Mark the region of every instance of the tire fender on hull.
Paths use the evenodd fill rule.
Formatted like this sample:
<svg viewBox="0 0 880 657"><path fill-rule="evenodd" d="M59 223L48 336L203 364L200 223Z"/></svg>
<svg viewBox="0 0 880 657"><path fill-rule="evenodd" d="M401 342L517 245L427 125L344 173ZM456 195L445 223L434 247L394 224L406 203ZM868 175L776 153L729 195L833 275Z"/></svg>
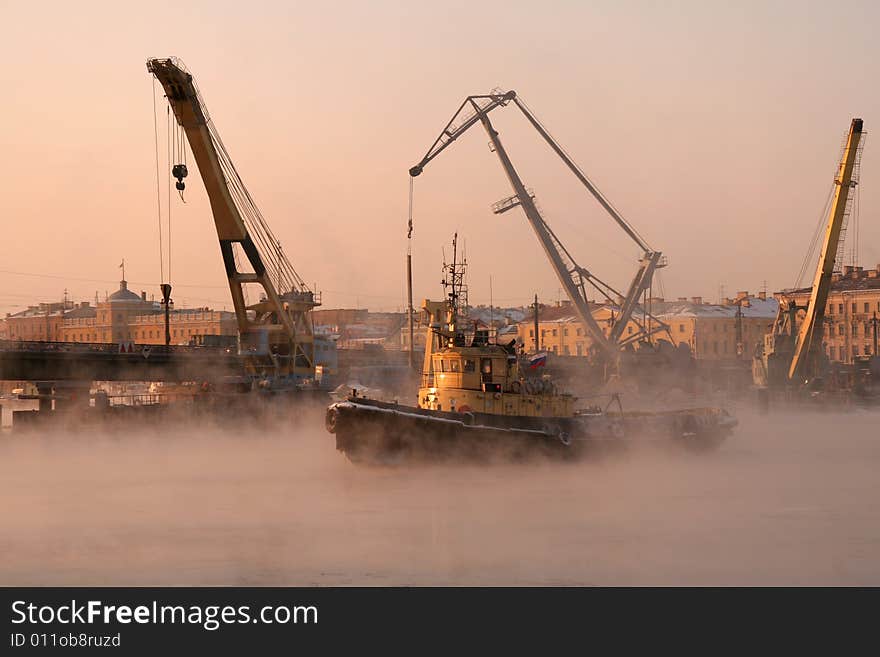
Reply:
<svg viewBox="0 0 880 657"><path fill-rule="evenodd" d="M327 410L325 417L325 426L328 432L332 434L335 434L337 430L339 422L339 410L333 406L330 406Z"/></svg>

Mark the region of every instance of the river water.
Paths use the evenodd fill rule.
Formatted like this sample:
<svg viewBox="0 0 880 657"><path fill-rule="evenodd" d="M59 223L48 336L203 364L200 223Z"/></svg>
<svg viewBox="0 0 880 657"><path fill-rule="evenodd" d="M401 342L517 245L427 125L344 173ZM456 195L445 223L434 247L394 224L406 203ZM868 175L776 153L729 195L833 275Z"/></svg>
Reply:
<svg viewBox="0 0 880 657"><path fill-rule="evenodd" d="M0 584L5 585L721 585L880 585L880 414L856 411L845 414L779 412L766 417L740 410L740 428L716 453L696 455L647 446L577 464L354 466L338 453L317 409L296 422L261 428L175 425L173 429L0 437Z"/></svg>

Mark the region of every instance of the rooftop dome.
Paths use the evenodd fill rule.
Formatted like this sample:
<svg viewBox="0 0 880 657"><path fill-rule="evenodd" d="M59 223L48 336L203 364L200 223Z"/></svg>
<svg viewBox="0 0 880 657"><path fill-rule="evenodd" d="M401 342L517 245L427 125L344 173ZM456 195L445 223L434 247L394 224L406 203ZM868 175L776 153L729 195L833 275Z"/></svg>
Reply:
<svg viewBox="0 0 880 657"><path fill-rule="evenodd" d="M120 284L120 289L109 296L109 302L134 301L140 302L142 301L141 297L127 288L127 281L121 279Z"/></svg>

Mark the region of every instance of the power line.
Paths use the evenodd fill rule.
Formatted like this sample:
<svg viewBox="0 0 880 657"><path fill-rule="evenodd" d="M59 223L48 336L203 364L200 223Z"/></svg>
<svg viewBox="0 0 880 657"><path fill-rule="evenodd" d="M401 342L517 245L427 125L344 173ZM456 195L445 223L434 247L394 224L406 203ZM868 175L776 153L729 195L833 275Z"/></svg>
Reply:
<svg viewBox="0 0 880 657"><path fill-rule="evenodd" d="M118 280L86 278L54 274L48 274L25 272L6 270L0 270L0 274L17 275L22 276L60 280L82 282L113 284L118 283ZM187 287L209 289L226 289L227 286L215 285L187 284L176 284L176 287ZM153 282L135 281L130 281L131 285L152 286L156 286L160 284Z"/></svg>

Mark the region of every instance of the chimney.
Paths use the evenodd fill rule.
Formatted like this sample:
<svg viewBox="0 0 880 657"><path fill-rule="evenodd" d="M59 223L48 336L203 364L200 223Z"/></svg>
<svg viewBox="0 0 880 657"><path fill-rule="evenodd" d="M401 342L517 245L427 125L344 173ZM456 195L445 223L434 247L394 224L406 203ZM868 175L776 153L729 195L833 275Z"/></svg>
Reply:
<svg viewBox="0 0 880 657"><path fill-rule="evenodd" d="M146 302L147 299L145 291L141 291L141 297L142 301Z"/></svg>
<svg viewBox="0 0 880 657"><path fill-rule="evenodd" d="M758 298L761 300L766 300L766 291L763 290L758 293Z"/></svg>
<svg viewBox="0 0 880 657"><path fill-rule="evenodd" d="M738 291L736 297L737 300L744 298L748 298L749 296L749 292L747 291Z"/></svg>
<svg viewBox="0 0 880 657"><path fill-rule="evenodd" d="M699 305L703 303L703 301L701 296L696 296L691 298L691 302L696 305Z"/></svg>
<svg viewBox="0 0 880 657"><path fill-rule="evenodd" d="M872 269L874 270L869 270L866 274L868 279L869 278L876 279L880 273L877 269Z"/></svg>
<svg viewBox="0 0 880 657"><path fill-rule="evenodd" d="M677 300L679 302L687 302L687 297L678 297Z"/></svg>
<svg viewBox="0 0 880 657"><path fill-rule="evenodd" d="M858 280L863 277L863 267L857 266L852 268L851 275L852 280Z"/></svg>
<svg viewBox="0 0 880 657"><path fill-rule="evenodd" d="M86 301L84 301L80 303L80 307L83 308L89 308L90 306L90 302Z"/></svg>
<svg viewBox="0 0 880 657"><path fill-rule="evenodd" d="M721 304L721 305L728 306L733 305L734 301L732 299L728 298L723 298Z"/></svg>
<svg viewBox="0 0 880 657"><path fill-rule="evenodd" d="M853 266L849 265L844 265L843 271L843 275L845 276L849 276L853 272L854 268Z"/></svg>

